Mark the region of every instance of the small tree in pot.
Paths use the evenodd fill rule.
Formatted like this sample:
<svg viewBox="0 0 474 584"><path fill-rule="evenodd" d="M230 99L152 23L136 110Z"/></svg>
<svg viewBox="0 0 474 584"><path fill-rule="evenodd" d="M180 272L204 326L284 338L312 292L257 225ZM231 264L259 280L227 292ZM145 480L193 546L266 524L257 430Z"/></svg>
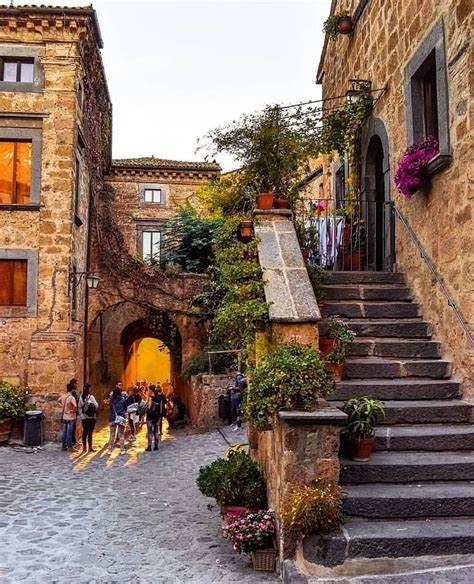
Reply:
<svg viewBox="0 0 474 584"><path fill-rule="evenodd" d="M7 443L11 432L13 420L20 419L24 416L26 409L26 401L22 390L18 387L6 382L0 382L0 443Z"/></svg>
<svg viewBox="0 0 474 584"><path fill-rule="evenodd" d="M347 439L350 454L353 460L362 462L370 460L369 459L375 443L375 427L378 420L384 416L384 407L382 402L376 399L365 396L363 397L355 397L346 401L343 407L343 411L348 415L348 424L344 434Z"/></svg>
<svg viewBox="0 0 474 584"><path fill-rule="evenodd" d="M326 355L326 367L332 374L334 381L339 382L342 378L342 372L349 345L353 340L355 335L345 322L334 316L328 319L328 337L320 337L320 351Z"/></svg>

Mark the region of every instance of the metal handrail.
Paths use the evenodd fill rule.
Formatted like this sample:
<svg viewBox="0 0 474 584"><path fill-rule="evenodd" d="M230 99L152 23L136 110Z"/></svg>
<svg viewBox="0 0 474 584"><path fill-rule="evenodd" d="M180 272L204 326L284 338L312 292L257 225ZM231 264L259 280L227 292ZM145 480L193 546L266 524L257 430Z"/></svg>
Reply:
<svg viewBox="0 0 474 584"><path fill-rule="evenodd" d="M470 345L474 347L474 334L465 318L448 289L443 278L436 268L433 261L426 251L413 229L404 215L396 205L393 206L397 217L403 225L419 252L421 257L436 280L441 291L445 297L449 306L453 311L455 316L462 327L470 343Z"/></svg>

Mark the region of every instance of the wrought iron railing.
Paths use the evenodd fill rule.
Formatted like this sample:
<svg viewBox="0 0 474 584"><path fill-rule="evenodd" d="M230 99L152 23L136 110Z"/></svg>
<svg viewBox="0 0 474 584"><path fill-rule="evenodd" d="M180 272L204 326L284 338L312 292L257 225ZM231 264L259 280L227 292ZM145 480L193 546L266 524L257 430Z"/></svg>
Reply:
<svg viewBox="0 0 474 584"><path fill-rule="evenodd" d="M309 264L319 266L325 269L335 271L391 271L395 260L395 240L393 204L389 202L364 200L356 202L349 200L315 199L308 202L301 236L302 252Z"/></svg>
<svg viewBox="0 0 474 584"><path fill-rule="evenodd" d="M453 311L455 317L461 325L471 346L474 347L474 334L462 312L456 303L446 284L444 279L437 269L433 261L420 241L404 214L394 205L394 212L397 218L404 227L411 240L419 253L421 258L436 281L439 288L446 300L448 305Z"/></svg>

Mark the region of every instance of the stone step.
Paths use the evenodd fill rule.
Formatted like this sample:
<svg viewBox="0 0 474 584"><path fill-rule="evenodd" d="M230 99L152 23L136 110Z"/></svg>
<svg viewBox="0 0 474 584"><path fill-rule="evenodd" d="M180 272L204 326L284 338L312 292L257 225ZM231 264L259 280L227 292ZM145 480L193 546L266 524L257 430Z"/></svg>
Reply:
<svg viewBox="0 0 474 584"><path fill-rule="evenodd" d="M356 338L349 348L348 354L351 356L374 356L387 357L410 358L437 358L441 357L441 343L437 341L433 341L413 339L370 338L370 336L365 338Z"/></svg>
<svg viewBox="0 0 474 584"><path fill-rule="evenodd" d="M333 284L335 285L324 285L323 287L325 300L359 300L400 301L411 302L413 299L410 289L402 285L346 285Z"/></svg>
<svg viewBox="0 0 474 584"><path fill-rule="evenodd" d="M331 272L327 282L327 284L405 284L406 281L404 273L398 272L362 272L352 271L350 272Z"/></svg>
<svg viewBox="0 0 474 584"><path fill-rule="evenodd" d="M376 428L376 437L375 450L406 451L410 450L425 451L474 450L474 424L422 424L418 425L382 426Z"/></svg>
<svg viewBox="0 0 474 584"><path fill-rule="evenodd" d="M345 318L354 318L358 319L363 318L375 319L379 318L386 319L415 318L419 316L419 308L416 303L402 302L370 301L324 301L321 311L323 317L334 316L339 316Z"/></svg>
<svg viewBox="0 0 474 584"><path fill-rule="evenodd" d="M401 378L397 379L368 379L344 380L336 384L336 390L332 399L341 400L345 400L355 396L363 396L368 395L383 400L425 400L448 399L460 397L462 393L460 382L453 380L438 380L418 378Z"/></svg>
<svg viewBox="0 0 474 584"><path fill-rule="evenodd" d="M374 452L368 462L358 462L347 459L341 459L340 482L351 484L384 483L404 483L442 481L474 481L474 451L446 452L417 452Z"/></svg>
<svg viewBox="0 0 474 584"><path fill-rule="evenodd" d="M373 337L396 338L427 338L431 337L431 325L419 319L409 319L391 320L375 319L371 320L367 319L353 319L348 321L350 327L358 337Z"/></svg>
<svg viewBox="0 0 474 584"><path fill-rule="evenodd" d="M349 485L344 487L343 509L346 514L353 516L371 518L405 518L426 517L473 516L474 522L474 482L448 482L446 483L426 483L401 485L395 484Z"/></svg>
<svg viewBox="0 0 474 584"><path fill-rule="evenodd" d="M467 402L457 399L452 400L423 400L417 401L413 400L407 401L400 400L392 401L384 401L385 417L379 421L379 425L422 424L470 423L473 406ZM330 401L331 405L342 409L343 402Z"/></svg>
<svg viewBox="0 0 474 584"><path fill-rule="evenodd" d="M444 518L400 520L353 520L346 523L343 531L323 536L313 535L305 538L303 544L303 553L306 561L327 566L334 566L342 563L349 558L406 558L424 556L440 556L458 554L472 554L474 549L474 519L470 518ZM439 580L428 580L421 578L415 582L437 582ZM438 582L450 582L449 577Z"/></svg>
<svg viewBox="0 0 474 584"><path fill-rule="evenodd" d="M451 375L451 363L447 361L439 359L418 359L414 360L404 359L400 360L394 359L375 357L360 358L352 357L346 360L344 364L343 379L391 378L412 377L446 378Z"/></svg>

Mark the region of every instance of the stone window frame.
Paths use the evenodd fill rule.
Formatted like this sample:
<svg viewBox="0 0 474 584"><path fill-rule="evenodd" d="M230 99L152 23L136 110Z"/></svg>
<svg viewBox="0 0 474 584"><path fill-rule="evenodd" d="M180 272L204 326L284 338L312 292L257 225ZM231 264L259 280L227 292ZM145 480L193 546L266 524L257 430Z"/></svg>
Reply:
<svg viewBox="0 0 474 584"><path fill-rule="evenodd" d="M8 141L23 140L31 141L32 145L31 152L31 175L30 198L30 203L26 204L8 203L0 205L0 209L5 208L12 210L17 208L23 210L30 207L39 209L41 190L42 151L42 130L38 128L32 128L0 127L0 140Z"/></svg>
<svg viewBox="0 0 474 584"><path fill-rule="evenodd" d="M37 315L38 262L38 250L32 249L0 248L0 260L27 260L27 304L25 307L21 306L0 306L0 318L11 318L34 317Z"/></svg>
<svg viewBox="0 0 474 584"><path fill-rule="evenodd" d="M160 232L160 260L162 255L163 245L165 238L166 220L154 219L147 220L141 219L136 221L137 238L137 253L139 257L143 259L143 232Z"/></svg>
<svg viewBox="0 0 474 584"><path fill-rule="evenodd" d="M342 170L344 179L343 205L347 198L347 188L346 181L349 174L349 169L348 160L346 156L339 158L333 163L332 172L332 198L336 207L340 201L337 196L337 185L338 175Z"/></svg>
<svg viewBox="0 0 474 584"><path fill-rule="evenodd" d="M33 58L34 64L33 82L10 82L0 81L0 91L5 92L20 92L37 93L43 91L44 83L44 72L41 63L38 49L35 47L1 44L0 47L0 57L12 59L16 58L20 59L29 58Z"/></svg>
<svg viewBox="0 0 474 584"><path fill-rule="evenodd" d="M139 183L139 196L140 206L153 207L165 207L168 203L168 185L160 183ZM162 190L161 203L145 202L145 189Z"/></svg>
<svg viewBox="0 0 474 584"><path fill-rule="evenodd" d="M422 87L419 78L420 74L430 58L434 57L436 65L436 84L439 142L439 152L430 162L426 169L428 176L434 175L452 162L452 155L450 145L449 110L449 98L448 75L443 20L440 19L419 46L405 68L406 121L408 146L418 141L424 139Z"/></svg>

